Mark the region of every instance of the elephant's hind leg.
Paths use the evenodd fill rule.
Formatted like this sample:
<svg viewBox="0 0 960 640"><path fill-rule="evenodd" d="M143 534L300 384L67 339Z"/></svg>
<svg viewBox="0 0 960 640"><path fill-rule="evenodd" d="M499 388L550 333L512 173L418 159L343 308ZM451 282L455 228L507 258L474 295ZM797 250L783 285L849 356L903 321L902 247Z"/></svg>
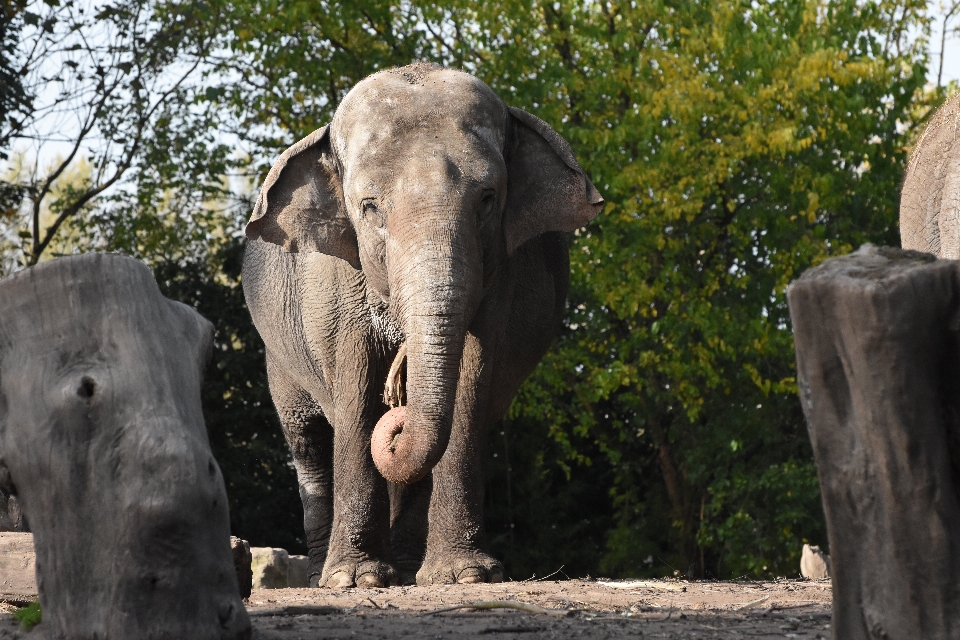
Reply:
<svg viewBox="0 0 960 640"><path fill-rule="evenodd" d="M316 401L267 356L267 367L270 391L281 422L285 437L290 447L298 477L299 490L304 510L304 527L309 557L309 586L317 586L327 555L333 517L332 463L333 441L333 432Z"/></svg>

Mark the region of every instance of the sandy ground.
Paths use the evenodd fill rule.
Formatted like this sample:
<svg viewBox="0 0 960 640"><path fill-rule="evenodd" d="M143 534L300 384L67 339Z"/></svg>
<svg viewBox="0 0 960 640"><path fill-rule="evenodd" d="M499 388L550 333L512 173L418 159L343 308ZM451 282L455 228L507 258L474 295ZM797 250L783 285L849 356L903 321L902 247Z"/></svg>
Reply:
<svg viewBox="0 0 960 640"><path fill-rule="evenodd" d="M721 582L649 581L610 583L573 580L379 589L283 589L254 591L246 604L254 627L253 640L305 640L341 638L448 638L497 637L533 640L544 638L673 638L677 639L724 638L829 638L831 588L829 581ZM435 611L462 604L493 601L507 602L513 605L531 605L544 611L505 609ZM28 640L38 634L21 632L11 614L0 612L0 639Z"/></svg>

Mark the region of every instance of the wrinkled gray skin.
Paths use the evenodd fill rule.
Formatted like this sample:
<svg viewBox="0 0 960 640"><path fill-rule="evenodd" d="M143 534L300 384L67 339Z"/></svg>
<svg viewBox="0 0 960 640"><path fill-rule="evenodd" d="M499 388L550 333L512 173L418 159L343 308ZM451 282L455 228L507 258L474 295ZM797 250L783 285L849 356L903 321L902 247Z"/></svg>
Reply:
<svg viewBox="0 0 960 640"><path fill-rule="evenodd" d="M250 637L249 619L240 599L230 550L228 509L222 476L209 448L200 402L201 377L211 351L213 327L189 307L162 297L149 269L137 260L115 255L91 254L51 261L0 280L0 485L16 495L34 533L39 596L44 616L38 631L44 637L84 640L183 639L231 640Z"/></svg>
<svg viewBox="0 0 960 640"><path fill-rule="evenodd" d="M900 225L902 247L934 254L940 258L960 260L960 93L946 102L934 115L914 146L910 156L901 192Z"/></svg>
<svg viewBox="0 0 960 640"><path fill-rule="evenodd" d="M604 202L560 136L538 118L506 106L485 84L467 74L427 64L376 73L357 85L338 108L332 122L285 151L268 175L247 229L249 242L242 275L246 298L256 326L265 342L271 392L297 467L310 555L311 584L325 586L383 586L413 579L420 583L497 581L503 578L503 566L485 551L482 519L484 439L490 423L502 418L518 388L545 352L560 322L570 275L565 233L595 218ZM384 387L390 366L403 342L407 346L406 406L385 416Z"/></svg>

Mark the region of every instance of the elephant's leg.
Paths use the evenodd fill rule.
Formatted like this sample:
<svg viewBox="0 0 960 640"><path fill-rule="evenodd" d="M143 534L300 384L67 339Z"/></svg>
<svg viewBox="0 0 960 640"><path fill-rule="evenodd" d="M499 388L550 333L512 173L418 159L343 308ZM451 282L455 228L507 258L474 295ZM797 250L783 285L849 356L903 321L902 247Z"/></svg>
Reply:
<svg viewBox="0 0 960 640"><path fill-rule="evenodd" d="M391 544L402 584L413 584L423 561L426 547L428 513L432 491L432 475L428 474L424 479L410 485L400 485L389 483L391 522Z"/></svg>
<svg viewBox="0 0 960 640"><path fill-rule="evenodd" d="M304 525L309 557L309 578L311 586L316 586L326 560L333 516L332 466L333 433L319 406L309 394L299 386L268 357L267 366L270 391L280 418L285 437L290 447L297 473L300 494L304 512Z"/></svg>
<svg viewBox="0 0 960 640"><path fill-rule="evenodd" d="M354 586L365 587L382 587L399 584L399 577L393 564L390 543L390 520L387 482L376 469L371 454L370 441L375 423L386 410L382 400L383 383L387 370L374 365L377 360L369 353L364 356L364 345L344 345L340 347L344 355L337 360L342 366L338 367L339 385L336 390L337 415L334 421L334 493L333 524L327 557L320 584L337 588Z"/></svg>
<svg viewBox="0 0 960 640"><path fill-rule="evenodd" d="M445 583L500 582L504 574L502 564L484 550L485 538L482 520L483 485L483 450L488 418L485 399L489 385L490 367L481 365L484 358L479 339L468 333L461 367L454 420L450 440L444 456L433 470L433 489L429 511L426 553L416 579L418 584Z"/></svg>

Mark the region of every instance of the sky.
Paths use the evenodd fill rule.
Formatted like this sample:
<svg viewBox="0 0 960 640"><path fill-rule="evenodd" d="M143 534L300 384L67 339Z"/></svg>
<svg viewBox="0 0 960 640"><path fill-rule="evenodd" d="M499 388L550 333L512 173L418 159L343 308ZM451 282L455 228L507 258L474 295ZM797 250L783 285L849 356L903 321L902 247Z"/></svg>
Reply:
<svg viewBox="0 0 960 640"><path fill-rule="evenodd" d="M960 81L960 35L948 32L948 36L943 53L943 76L942 81L945 85L950 80ZM931 53L930 68L928 74L928 81L936 83L940 60L940 44L943 22L942 18L943 12L942 8L936 13L931 36ZM954 15L948 27L950 31L954 28L960 27L960 15Z"/></svg>

